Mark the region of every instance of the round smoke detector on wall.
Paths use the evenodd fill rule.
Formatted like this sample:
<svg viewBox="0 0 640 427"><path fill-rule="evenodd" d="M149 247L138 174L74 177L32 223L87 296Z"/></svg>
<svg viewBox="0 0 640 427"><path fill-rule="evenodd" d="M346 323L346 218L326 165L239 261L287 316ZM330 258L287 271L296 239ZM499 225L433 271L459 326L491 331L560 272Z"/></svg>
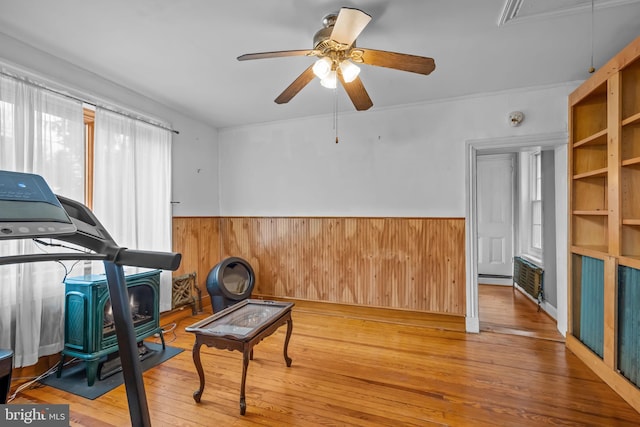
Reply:
<svg viewBox="0 0 640 427"><path fill-rule="evenodd" d="M515 127L520 125L524 119L524 113L523 113L519 111L516 111L509 113L509 122L511 126Z"/></svg>

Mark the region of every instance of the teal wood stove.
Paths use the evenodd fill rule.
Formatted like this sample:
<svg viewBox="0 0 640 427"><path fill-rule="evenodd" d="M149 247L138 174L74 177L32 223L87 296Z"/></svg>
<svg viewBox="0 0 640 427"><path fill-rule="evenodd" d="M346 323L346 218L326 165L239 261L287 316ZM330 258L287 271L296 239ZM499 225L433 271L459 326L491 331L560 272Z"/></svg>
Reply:
<svg viewBox="0 0 640 427"><path fill-rule="evenodd" d="M61 377L66 355L84 360L88 386L92 386L95 382L99 365L104 358L118 351L117 339L105 274L87 274L82 276L65 279L65 343L56 376ZM125 270L125 278L129 297L130 309L137 343L139 343L146 338L158 333L165 349L164 339L159 323L159 306L160 270L132 269L129 271Z"/></svg>

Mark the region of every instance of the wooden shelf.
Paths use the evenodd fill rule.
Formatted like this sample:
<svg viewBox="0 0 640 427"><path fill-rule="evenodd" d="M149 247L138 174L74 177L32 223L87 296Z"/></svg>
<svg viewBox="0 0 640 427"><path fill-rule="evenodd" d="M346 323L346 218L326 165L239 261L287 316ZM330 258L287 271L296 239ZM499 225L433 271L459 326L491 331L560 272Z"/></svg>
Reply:
<svg viewBox="0 0 640 427"><path fill-rule="evenodd" d="M622 222L623 225L640 226L640 219L623 219Z"/></svg>
<svg viewBox="0 0 640 427"><path fill-rule="evenodd" d="M602 169L598 169L578 174L574 175L573 178L575 180L593 177L602 177L607 176L608 172L608 168L600 168Z"/></svg>
<svg viewBox="0 0 640 427"><path fill-rule="evenodd" d="M574 143L573 147L576 148L583 146L592 145L606 145L607 129L604 129L594 134L580 140Z"/></svg>
<svg viewBox="0 0 640 427"><path fill-rule="evenodd" d="M639 165L640 163L640 157L637 157L633 158L624 160L621 162L622 166L626 166Z"/></svg>
<svg viewBox="0 0 640 427"><path fill-rule="evenodd" d="M575 210L571 213L573 213L573 215L594 216L608 216L608 211L606 210Z"/></svg>
<svg viewBox="0 0 640 427"><path fill-rule="evenodd" d="M607 256L608 248L605 246L591 246L571 245L571 251L573 254L592 257L593 258L603 259Z"/></svg>
<svg viewBox="0 0 640 427"><path fill-rule="evenodd" d="M619 261L619 265L622 265L637 269L640 269L640 256L624 256L624 255L620 257Z"/></svg>
<svg viewBox="0 0 640 427"><path fill-rule="evenodd" d="M640 112L622 120L621 124L624 126L638 123L639 125L640 123Z"/></svg>

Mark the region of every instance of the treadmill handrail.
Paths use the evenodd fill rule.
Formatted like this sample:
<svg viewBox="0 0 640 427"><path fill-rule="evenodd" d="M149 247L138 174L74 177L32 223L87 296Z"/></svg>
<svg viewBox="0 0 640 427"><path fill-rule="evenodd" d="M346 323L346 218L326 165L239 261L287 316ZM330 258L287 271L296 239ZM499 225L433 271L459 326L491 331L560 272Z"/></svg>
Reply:
<svg viewBox="0 0 640 427"><path fill-rule="evenodd" d="M0 257L0 265L7 265L33 262L56 261L79 260L92 260L103 261L108 259L106 255L102 254L86 253L40 253L38 254L31 254L13 255Z"/></svg>

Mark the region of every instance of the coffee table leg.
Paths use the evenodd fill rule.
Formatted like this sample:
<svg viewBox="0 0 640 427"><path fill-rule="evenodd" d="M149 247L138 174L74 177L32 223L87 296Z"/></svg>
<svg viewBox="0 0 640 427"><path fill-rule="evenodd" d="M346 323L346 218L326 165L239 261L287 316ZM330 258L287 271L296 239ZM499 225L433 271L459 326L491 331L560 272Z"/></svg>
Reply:
<svg viewBox="0 0 640 427"><path fill-rule="evenodd" d="M244 416L246 411L245 388L246 378L248 366L249 363L251 350L243 350L243 368L241 385L240 400L240 414Z"/></svg>
<svg viewBox="0 0 640 427"><path fill-rule="evenodd" d="M196 341L192 351L194 363L199 376L200 384L200 388L193 393L193 399L198 403L200 402L204 387L205 383L205 379L200 357L200 351L201 343Z"/></svg>
<svg viewBox="0 0 640 427"><path fill-rule="evenodd" d="M292 320L290 317L287 321L287 331L285 340L284 345L284 356L286 363L287 367L291 367L292 359L287 355L288 346L292 331Z"/></svg>

